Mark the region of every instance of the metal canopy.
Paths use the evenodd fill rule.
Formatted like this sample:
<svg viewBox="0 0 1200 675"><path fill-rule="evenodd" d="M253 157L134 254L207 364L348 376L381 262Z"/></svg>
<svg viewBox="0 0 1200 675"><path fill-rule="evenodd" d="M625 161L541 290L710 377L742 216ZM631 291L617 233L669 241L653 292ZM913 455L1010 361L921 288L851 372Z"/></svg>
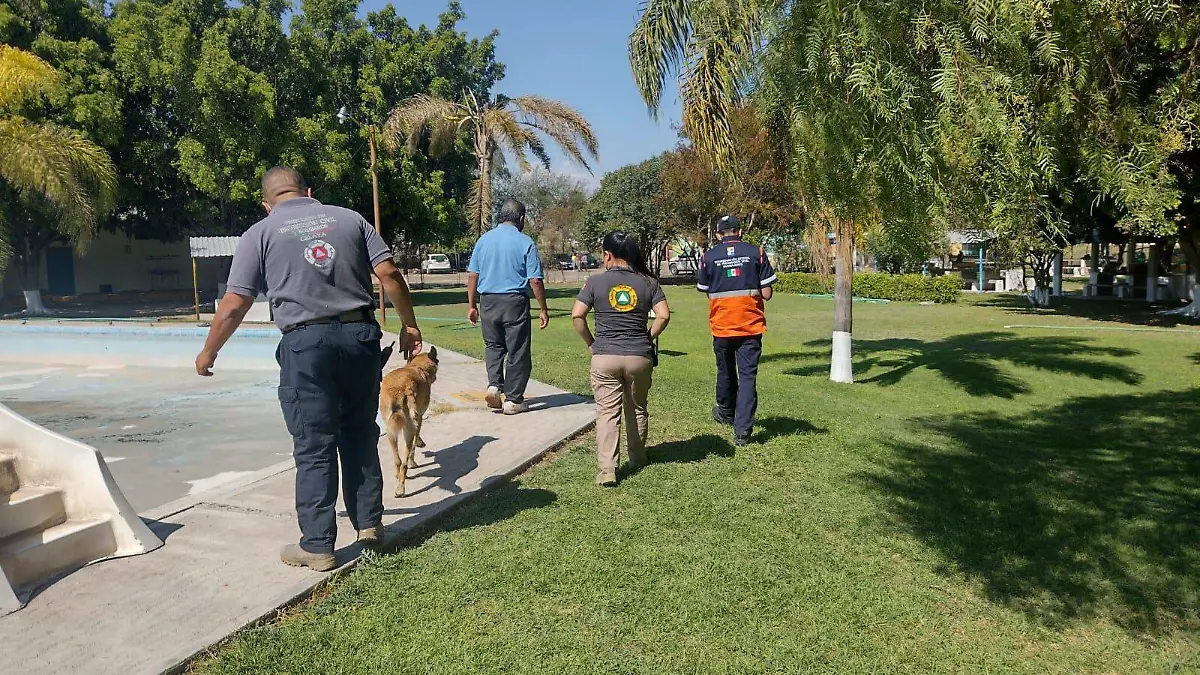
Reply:
<svg viewBox="0 0 1200 675"><path fill-rule="evenodd" d="M235 251L240 238L235 236L224 236L222 237L193 237L189 240L191 258L232 257Z"/></svg>

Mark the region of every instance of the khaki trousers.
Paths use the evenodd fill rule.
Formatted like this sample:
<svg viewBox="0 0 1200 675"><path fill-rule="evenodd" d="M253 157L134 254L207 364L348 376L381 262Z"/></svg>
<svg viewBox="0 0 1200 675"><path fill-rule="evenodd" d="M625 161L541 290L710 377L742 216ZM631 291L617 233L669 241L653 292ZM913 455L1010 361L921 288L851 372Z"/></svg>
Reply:
<svg viewBox="0 0 1200 675"><path fill-rule="evenodd" d="M649 421L647 403L652 381L653 368L650 358L635 356L593 355L591 365L591 382L597 407L597 458L600 471L616 470L618 462L621 419L624 412L626 432L626 450L630 458L643 462Z"/></svg>

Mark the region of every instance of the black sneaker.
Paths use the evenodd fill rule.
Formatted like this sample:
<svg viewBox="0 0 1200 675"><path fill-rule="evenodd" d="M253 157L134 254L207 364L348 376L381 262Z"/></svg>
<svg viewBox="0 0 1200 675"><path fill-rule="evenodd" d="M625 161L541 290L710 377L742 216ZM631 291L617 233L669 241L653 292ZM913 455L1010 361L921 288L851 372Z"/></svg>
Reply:
<svg viewBox="0 0 1200 675"><path fill-rule="evenodd" d="M750 444L752 433L748 433L744 435L735 435L735 445L738 447L744 447Z"/></svg>
<svg viewBox="0 0 1200 675"><path fill-rule="evenodd" d="M712 407L712 419L718 423L727 426L732 426L733 422L733 419L724 415L718 406Z"/></svg>

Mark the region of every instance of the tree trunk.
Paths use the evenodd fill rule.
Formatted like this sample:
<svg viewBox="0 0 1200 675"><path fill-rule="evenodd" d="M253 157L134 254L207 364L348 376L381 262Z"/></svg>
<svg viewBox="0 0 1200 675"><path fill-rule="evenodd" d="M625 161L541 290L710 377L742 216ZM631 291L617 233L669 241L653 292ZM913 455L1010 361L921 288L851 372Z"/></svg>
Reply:
<svg viewBox="0 0 1200 675"><path fill-rule="evenodd" d="M475 150L477 161L477 169L479 173L477 188L478 197L477 212L472 215L480 236L487 230L491 220L492 205L492 185L491 178L492 164L491 159L490 136L482 126L477 126L475 133Z"/></svg>
<svg viewBox="0 0 1200 675"><path fill-rule="evenodd" d="M22 287L26 308L23 314L27 316L46 316L50 314L49 309L45 306L40 291L40 266L42 253L49 242L27 236L22 239L22 248L20 256Z"/></svg>
<svg viewBox="0 0 1200 675"><path fill-rule="evenodd" d="M837 256L835 272L835 306L833 332L833 342L830 378L834 382L853 383L852 350L853 266L853 236L854 228L852 222L835 216L835 228L837 243Z"/></svg>
<svg viewBox="0 0 1200 675"><path fill-rule="evenodd" d="M1200 319L1200 294L1197 287L1197 279L1200 274L1200 228L1192 226L1184 226L1180 232L1180 244L1188 264L1188 294L1192 302L1187 306L1164 313Z"/></svg>

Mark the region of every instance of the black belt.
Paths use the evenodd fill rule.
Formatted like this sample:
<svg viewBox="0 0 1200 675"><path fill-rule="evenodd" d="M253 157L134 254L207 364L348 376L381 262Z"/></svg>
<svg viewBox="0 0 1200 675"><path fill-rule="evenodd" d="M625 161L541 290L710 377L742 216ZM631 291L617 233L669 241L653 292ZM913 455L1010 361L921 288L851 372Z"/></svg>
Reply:
<svg viewBox="0 0 1200 675"><path fill-rule="evenodd" d="M313 325L318 325L334 323L355 323L373 321L373 313L368 309L357 309L344 312L336 316L314 319L300 322L286 326L282 328L282 333L286 334L297 329Z"/></svg>

